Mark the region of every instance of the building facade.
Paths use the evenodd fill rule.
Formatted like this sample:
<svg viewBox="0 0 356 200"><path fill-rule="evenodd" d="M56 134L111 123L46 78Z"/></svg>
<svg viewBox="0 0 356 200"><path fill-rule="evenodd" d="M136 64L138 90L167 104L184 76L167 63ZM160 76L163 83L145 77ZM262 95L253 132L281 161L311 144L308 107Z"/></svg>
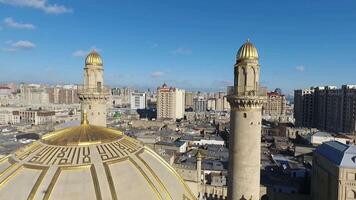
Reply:
<svg viewBox="0 0 356 200"><path fill-rule="evenodd" d="M138 109L145 109L146 107L146 94L141 92L142 93L138 92L133 92L135 93L131 93L130 102L130 108L133 109L137 110Z"/></svg>
<svg viewBox="0 0 356 200"><path fill-rule="evenodd" d="M185 95L185 109L192 108L193 108L194 104L194 102L193 104L195 94L192 92L186 92Z"/></svg>
<svg viewBox="0 0 356 200"><path fill-rule="evenodd" d="M27 109L29 110L13 111L12 113L13 117L12 122L15 123L29 123L35 125L39 125L54 122L55 116L55 112L53 111L39 110L41 109L37 110Z"/></svg>
<svg viewBox="0 0 356 200"><path fill-rule="evenodd" d="M37 84L26 84L22 83L24 84L20 84L20 97L22 104L27 105L44 105L49 104L49 96L47 91L45 87L41 85Z"/></svg>
<svg viewBox="0 0 356 200"><path fill-rule="evenodd" d="M312 194L312 200L347 200L356 199L356 163L355 159L356 155L356 146L344 144L334 141L324 143L315 150L313 156L312 182L312 186L311 190Z"/></svg>
<svg viewBox="0 0 356 200"><path fill-rule="evenodd" d="M356 85L343 85L340 89L333 86L317 87L304 90L295 90L294 95L294 114L296 126L303 127L310 127L331 132L338 132L351 133L355 131L356 115Z"/></svg>
<svg viewBox="0 0 356 200"><path fill-rule="evenodd" d="M263 106L263 115L275 116L279 116L287 114L286 113L286 100L285 96L276 92L268 92L267 95L267 99Z"/></svg>
<svg viewBox="0 0 356 200"><path fill-rule="evenodd" d="M74 86L68 85L66 86L58 86L52 87L47 89L49 97L49 103L56 104L72 104L79 103L79 99L77 90L77 86Z"/></svg>
<svg viewBox="0 0 356 200"><path fill-rule="evenodd" d="M193 110L196 112L206 112L207 110L207 101L204 97L200 96L195 98L194 99L194 105Z"/></svg>
<svg viewBox="0 0 356 200"><path fill-rule="evenodd" d="M261 144L261 132L262 108L265 98L265 94L261 93L259 83L259 76L260 66L258 60L258 55L257 50L253 44L248 41L241 46L237 54L237 60L234 69L234 93L228 96L228 100L231 106L231 116L230 121L231 131L230 136L228 182L228 199L232 200L251 199L256 200L260 198L260 174Z"/></svg>
<svg viewBox="0 0 356 200"><path fill-rule="evenodd" d="M181 119L184 117L185 109L185 91L181 89L169 87L165 84L161 85L163 86L157 88L157 118L160 119Z"/></svg>

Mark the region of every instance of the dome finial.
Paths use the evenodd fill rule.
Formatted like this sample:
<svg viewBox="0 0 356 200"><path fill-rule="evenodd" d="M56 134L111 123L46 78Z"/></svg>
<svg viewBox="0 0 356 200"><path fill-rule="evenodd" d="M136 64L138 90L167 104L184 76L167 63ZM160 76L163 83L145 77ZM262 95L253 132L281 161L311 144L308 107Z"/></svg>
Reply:
<svg viewBox="0 0 356 200"><path fill-rule="evenodd" d="M250 43L250 38L247 38L247 43Z"/></svg>
<svg viewBox="0 0 356 200"><path fill-rule="evenodd" d="M81 124L84 125L88 125L89 123L88 119L87 118L87 112L88 111L84 110L82 115L82 119Z"/></svg>

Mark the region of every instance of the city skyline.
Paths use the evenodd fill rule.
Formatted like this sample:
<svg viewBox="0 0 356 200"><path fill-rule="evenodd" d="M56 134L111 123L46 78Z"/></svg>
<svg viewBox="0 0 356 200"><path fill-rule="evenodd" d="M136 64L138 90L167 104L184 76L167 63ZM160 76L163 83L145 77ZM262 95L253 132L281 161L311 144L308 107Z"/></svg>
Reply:
<svg viewBox="0 0 356 200"><path fill-rule="evenodd" d="M0 79L4 82L67 83L81 84L81 71L84 66L83 58L93 47L99 51L104 60L106 81L109 86L129 86L141 88L155 88L165 83L181 88L205 91L210 90L225 90L226 86L233 85L231 74L233 70L234 60L239 44L249 38L260 50L261 84L272 90L279 86L286 94L291 94L294 89L308 88L312 85L331 85L354 84L352 75L356 70L353 66L356 59L355 49L356 36L351 33L356 29L352 25L356 18L355 10L356 5L353 1L333 2L281 2L270 3L242 2L197 2L181 1L177 3L169 2L161 3L157 1L136 3L114 2L96 5L94 1L87 2L51 1L0 0Z"/></svg>

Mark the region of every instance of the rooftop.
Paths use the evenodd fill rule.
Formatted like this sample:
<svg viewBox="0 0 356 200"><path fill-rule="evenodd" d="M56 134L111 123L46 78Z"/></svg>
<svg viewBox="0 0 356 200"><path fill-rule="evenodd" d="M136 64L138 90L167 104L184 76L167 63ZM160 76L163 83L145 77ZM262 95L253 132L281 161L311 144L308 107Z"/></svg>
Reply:
<svg viewBox="0 0 356 200"><path fill-rule="evenodd" d="M354 145L348 145L335 141L329 141L331 142L326 142L319 146L314 152L322 156L334 164L341 167L348 168L356 168L356 146Z"/></svg>

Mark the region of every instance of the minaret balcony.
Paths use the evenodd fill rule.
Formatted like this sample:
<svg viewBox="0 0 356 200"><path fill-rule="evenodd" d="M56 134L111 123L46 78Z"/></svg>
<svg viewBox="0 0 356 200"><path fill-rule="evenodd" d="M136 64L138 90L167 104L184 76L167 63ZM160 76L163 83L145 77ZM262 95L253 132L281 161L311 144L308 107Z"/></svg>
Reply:
<svg viewBox="0 0 356 200"><path fill-rule="evenodd" d="M77 87L78 95L83 96L108 96L110 93L110 87L106 86L99 86L101 87L86 85L77 85Z"/></svg>

